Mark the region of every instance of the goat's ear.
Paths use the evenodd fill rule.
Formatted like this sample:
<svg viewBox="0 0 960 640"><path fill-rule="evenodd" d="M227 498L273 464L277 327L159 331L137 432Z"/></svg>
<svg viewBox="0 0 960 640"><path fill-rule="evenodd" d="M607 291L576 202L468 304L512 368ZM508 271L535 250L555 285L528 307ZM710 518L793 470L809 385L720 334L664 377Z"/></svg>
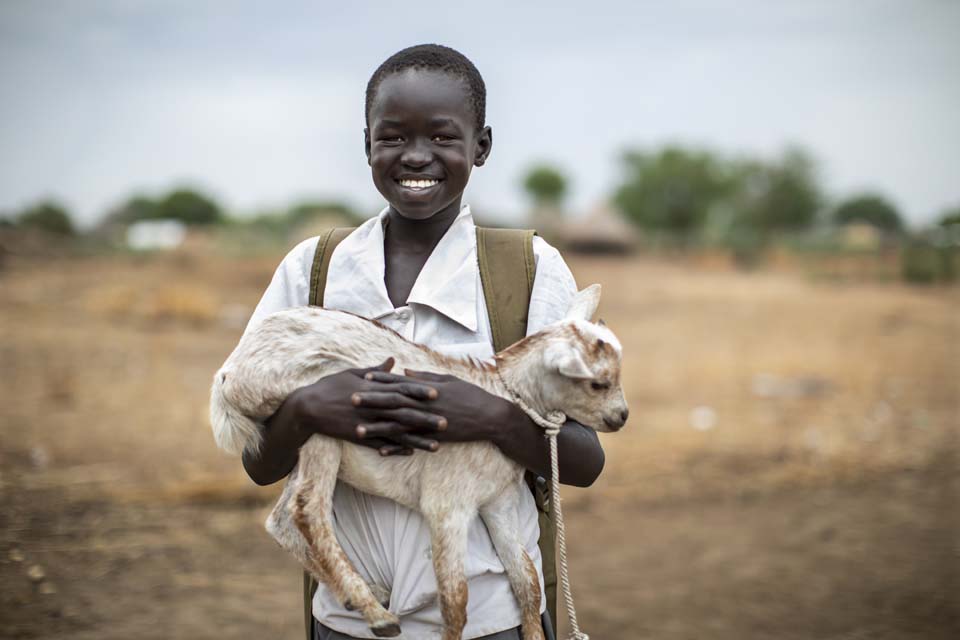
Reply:
<svg viewBox="0 0 960 640"><path fill-rule="evenodd" d="M544 352L544 362L548 371L556 371L566 377L573 379L592 379L594 376L587 366L579 352L570 345L563 343L551 344Z"/></svg>
<svg viewBox="0 0 960 640"><path fill-rule="evenodd" d="M601 286L598 284L592 284L576 294L566 315L566 319L578 319L590 322L599 304L601 291Z"/></svg>

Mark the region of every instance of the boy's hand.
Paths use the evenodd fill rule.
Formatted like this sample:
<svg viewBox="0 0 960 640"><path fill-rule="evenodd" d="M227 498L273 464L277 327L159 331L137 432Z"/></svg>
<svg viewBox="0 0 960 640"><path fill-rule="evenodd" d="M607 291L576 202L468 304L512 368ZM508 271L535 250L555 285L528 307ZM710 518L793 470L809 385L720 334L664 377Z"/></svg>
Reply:
<svg viewBox="0 0 960 640"><path fill-rule="evenodd" d="M416 449L435 451L439 445L436 439L427 435L446 429L447 420L436 414L429 403L439 395L434 385L397 376L383 382L374 376L387 375L395 360L390 358L375 367L348 370L323 378L317 382L297 390L292 398L295 402L298 426L310 433L320 433L378 449L382 455L409 455Z"/></svg>
<svg viewBox="0 0 960 640"><path fill-rule="evenodd" d="M385 385L394 385L402 388L408 385L427 385L434 393L426 400L413 400L396 393L362 392L355 394L359 407L384 410L407 406L415 406L442 420L432 431L424 432L419 437L426 437L436 442L461 442L483 440L494 441L509 405L507 401L486 391L480 387L453 376L409 370L405 370L406 376L401 376L379 369L364 374L367 380ZM402 425L382 423L368 426L365 430L365 437L392 438L404 433Z"/></svg>
<svg viewBox="0 0 960 640"><path fill-rule="evenodd" d="M437 442L490 441L506 455L525 468L543 477L549 477L551 471L549 444L542 430L520 409L508 401L454 376L406 370L406 377L388 373L389 369L379 368L365 373L365 379L387 385L423 384L436 391L436 397L415 402L429 414L446 419L446 427L420 433L419 437ZM586 488L598 477L604 465L604 454L595 431L568 419L557 438L560 482ZM411 401L394 396L384 396L359 392L359 406L400 406ZM394 438L404 433L401 426L378 425L367 428L365 436L369 438Z"/></svg>

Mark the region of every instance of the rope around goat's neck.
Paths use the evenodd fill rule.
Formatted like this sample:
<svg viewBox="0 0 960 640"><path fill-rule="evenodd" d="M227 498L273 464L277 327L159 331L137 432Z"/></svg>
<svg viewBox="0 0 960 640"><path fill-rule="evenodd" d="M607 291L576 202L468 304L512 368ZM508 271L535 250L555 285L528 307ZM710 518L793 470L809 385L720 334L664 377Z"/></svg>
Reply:
<svg viewBox="0 0 960 640"><path fill-rule="evenodd" d="M549 411L544 417L533 409L507 384L498 367L497 375L501 383L516 404L539 426L544 429L550 443L551 471L551 508L554 509L556 526L556 541L559 564L561 589L565 601L568 620L571 630L570 637L574 640L589 640L589 636L579 630L568 574L564 524L561 504L558 459L557 436L567 417L561 411Z"/></svg>

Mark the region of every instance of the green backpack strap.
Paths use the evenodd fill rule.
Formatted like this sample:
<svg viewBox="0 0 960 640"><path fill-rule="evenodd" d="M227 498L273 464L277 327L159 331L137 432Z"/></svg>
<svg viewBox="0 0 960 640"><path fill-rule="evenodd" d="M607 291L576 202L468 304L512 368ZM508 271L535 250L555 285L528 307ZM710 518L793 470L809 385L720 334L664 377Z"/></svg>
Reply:
<svg viewBox="0 0 960 640"><path fill-rule="evenodd" d="M535 261L532 244L533 230L496 229L476 227L478 264L491 328L494 350L498 352L526 336L529 303L535 274ZM555 526L549 506L549 485L528 472L527 480L534 494L537 505L540 530L539 545L542 557L548 609L552 620L556 620L556 607ZM354 229L350 228L334 228L325 232L319 237L311 272L309 303L315 306L322 306L329 264L334 249ZM311 575L304 570L303 577L304 615L306 638L311 639L313 621L312 600L318 585Z"/></svg>
<svg viewBox="0 0 960 640"><path fill-rule="evenodd" d="M535 272L535 262L532 245L533 230L496 229L476 227L478 265L490 323L494 350L498 352L526 336L528 309Z"/></svg>
<svg viewBox="0 0 960 640"><path fill-rule="evenodd" d="M534 230L494 229L477 227L477 254L481 278L495 351L499 352L526 336L529 305L536 269L533 247ZM547 605L551 620L556 622L557 582L555 547L555 523L550 507L549 482L527 471L526 480L533 493L537 507L540 533L538 544L541 554Z"/></svg>
<svg viewBox="0 0 960 640"><path fill-rule="evenodd" d="M329 264L334 250L338 244L356 228L331 228L319 236L311 271L309 302L310 306L322 306Z"/></svg>

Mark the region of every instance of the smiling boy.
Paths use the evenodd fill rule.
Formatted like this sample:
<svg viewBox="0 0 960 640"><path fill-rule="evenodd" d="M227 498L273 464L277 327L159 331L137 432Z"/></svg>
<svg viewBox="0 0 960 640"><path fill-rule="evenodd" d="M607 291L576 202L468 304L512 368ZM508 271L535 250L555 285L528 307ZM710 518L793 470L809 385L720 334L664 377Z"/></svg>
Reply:
<svg viewBox="0 0 960 640"><path fill-rule="evenodd" d="M322 305L375 319L410 339L450 355L493 356L491 327L478 272L476 233L470 210L461 201L473 167L485 164L492 147L492 130L485 123L485 86L473 63L453 49L436 45L422 45L402 50L383 62L367 84L365 148L374 184L389 205L338 243L330 258ZM263 446L259 454L244 453L243 466L254 481L265 486L286 476L296 464L299 447L315 432L377 448L385 455L434 451L445 442L488 440L511 458L538 476L549 476L549 450L543 431L513 404L453 377L422 374L412 377L387 373L389 362L373 369L357 369L326 377L293 393L265 425ZM419 513L338 482L333 507L337 537L350 561L367 581L390 593L389 609L400 618L404 638L432 638L443 624L429 552L431 534ZM465 566L469 589L468 616L463 638L519 639L520 613L503 568L479 517L471 525ZM534 238L535 275L528 311L528 335L563 316L576 290L574 279L559 253L540 238ZM272 312L309 303L313 259L319 240L311 237L286 255L251 319L248 329ZM558 436L561 482L588 487L602 471L604 456L594 431L569 421ZM344 609L322 583L313 598L313 637L323 640L373 637L360 613ZM539 568L537 508L532 495L524 491L520 517L520 538Z"/></svg>

